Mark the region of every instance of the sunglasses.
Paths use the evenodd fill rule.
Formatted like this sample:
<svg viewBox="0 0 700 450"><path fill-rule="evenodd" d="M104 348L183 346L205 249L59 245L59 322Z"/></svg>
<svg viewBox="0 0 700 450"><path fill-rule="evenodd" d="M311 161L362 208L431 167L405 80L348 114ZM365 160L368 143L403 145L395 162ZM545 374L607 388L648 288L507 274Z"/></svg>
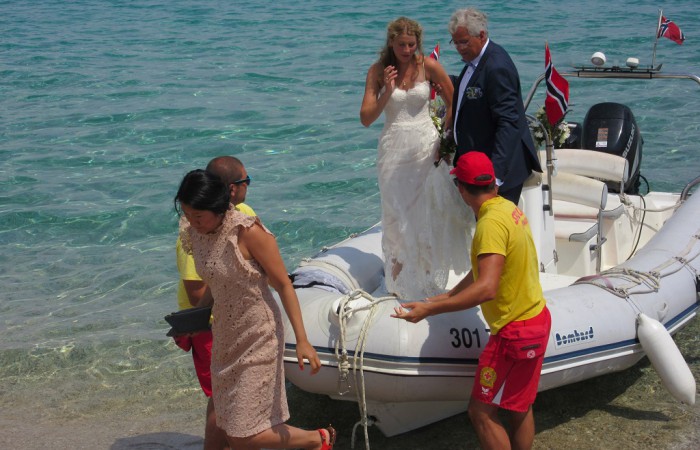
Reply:
<svg viewBox="0 0 700 450"><path fill-rule="evenodd" d="M251 177L249 176L246 177L246 178L235 181L234 181L230 184L238 185L243 184L250 185L251 181Z"/></svg>

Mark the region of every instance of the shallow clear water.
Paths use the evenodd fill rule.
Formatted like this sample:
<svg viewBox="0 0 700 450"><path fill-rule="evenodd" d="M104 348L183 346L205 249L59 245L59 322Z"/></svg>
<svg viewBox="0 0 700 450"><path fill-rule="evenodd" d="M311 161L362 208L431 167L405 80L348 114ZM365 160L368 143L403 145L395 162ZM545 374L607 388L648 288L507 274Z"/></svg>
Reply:
<svg viewBox="0 0 700 450"><path fill-rule="evenodd" d="M401 14L414 18L424 25L426 52L439 40L443 50L441 61L450 73L458 74L462 64L448 44L447 18L462 2L277 1L271 4L206 0L196 2L67 0L38 0L31 2L1 1L0 124L0 276L5 288L0 296L0 379L4 380L0 401L3 407L22 405L56 408L69 414L106 414L103 402L117 402L136 402L146 390L167 393L151 409L165 408L172 395L192 395L196 390L187 355L177 350L164 335L168 328L162 317L176 308L174 248L177 220L171 203L181 176L221 153L241 157L253 179L247 200L277 236L288 268L321 248L377 223L380 215L375 166L376 142L382 120L365 130L358 117L366 72L383 42L386 23ZM543 70L544 42L548 40L557 69L587 62L593 51L603 50L611 63L623 64L627 56L636 56L649 65L658 5L650 1L593 2L574 5L550 2L481 2L479 7L490 13L492 38L509 50L519 68L525 92ZM597 88L587 81L578 98L572 92L570 120L580 121L593 101L623 101L634 110L645 140L642 172L655 190L680 190L686 181L700 173L697 87L688 82L621 85L605 99L596 98ZM697 71L700 58L700 13L693 1L679 1L664 12L681 26L688 39L682 47L662 38L657 45L657 59L667 72ZM530 111L544 102L540 89Z"/></svg>

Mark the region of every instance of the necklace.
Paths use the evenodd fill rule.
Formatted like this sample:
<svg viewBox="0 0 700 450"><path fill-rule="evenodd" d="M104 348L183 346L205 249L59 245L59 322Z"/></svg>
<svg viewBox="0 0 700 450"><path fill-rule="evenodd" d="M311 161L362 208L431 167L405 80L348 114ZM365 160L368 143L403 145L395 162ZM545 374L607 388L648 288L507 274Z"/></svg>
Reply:
<svg viewBox="0 0 700 450"><path fill-rule="evenodd" d="M403 80L401 84L402 88L406 89L408 82L407 84L407 79L410 81L412 74L412 66L409 66L406 70L401 78Z"/></svg>
<svg viewBox="0 0 700 450"><path fill-rule="evenodd" d="M410 75L408 71L403 75L401 85L401 87L405 89L407 86L407 81L405 80L409 79L410 81Z"/></svg>

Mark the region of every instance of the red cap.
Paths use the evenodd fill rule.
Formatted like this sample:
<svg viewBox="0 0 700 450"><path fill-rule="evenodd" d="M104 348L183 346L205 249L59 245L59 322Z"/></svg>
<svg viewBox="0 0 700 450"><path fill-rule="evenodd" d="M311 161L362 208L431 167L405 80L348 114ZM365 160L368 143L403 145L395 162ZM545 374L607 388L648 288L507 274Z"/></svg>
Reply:
<svg viewBox="0 0 700 450"><path fill-rule="evenodd" d="M483 186L488 185L495 180L495 175L492 163L488 157L484 153L477 151L471 151L461 156L458 160L456 167L449 172L456 176L461 182L474 185Z"/></svg>

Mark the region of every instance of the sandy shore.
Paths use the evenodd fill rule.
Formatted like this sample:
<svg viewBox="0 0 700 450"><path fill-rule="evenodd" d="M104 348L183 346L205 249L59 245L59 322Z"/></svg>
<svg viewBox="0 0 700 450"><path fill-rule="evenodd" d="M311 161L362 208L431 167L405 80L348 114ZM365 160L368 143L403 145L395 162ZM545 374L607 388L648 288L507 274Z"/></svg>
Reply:
<svg viewBox="0 0 700 450"><path fill-rule="evenodd" d="M144 450L171 449L192 450L201 449L203 441L201 434L203 426L199 426L199 418L194 422L176 426L172 419L162 420L151 417L125 417L120 420L108 420L98 419L82 421L66 421L59 419L48 421L30 421L25 418L7 418L4 411L0 423L0 449L24 449L28 450L53 449L95 450L100 449L120 450L135 449ZM179 431L160 431L169 429L179 429ZM183 417L183 419L196 419L193 417Z"/></svg>
<svg viewBox="0 0 700 450"><path fill-rule="evenodd" d="M536 405L537 434L535 449L580 449L603 448L630 449L691 449L700 446L700 409L679 404L670 398L660 384L653 381L656 376L648 365L642 364L621 374L607 376L541 394ZM79 449L142 450L173 449L192 450L201 448L204 401L198 406L192 403L184 412L159 415L145 413L125 414L107 418L62 419L58 417L32 419L28 410L2 411L0 421L0 449ZM386 439L375 427L369 430L370 443L373 449L425 449L440 448L473 449L479 446L466 415L462 414L412 432ZM352 428L358 418L357 405L308 394L292 388L290 392L290 406L293 412L292 424L310 428L331 422L339 431L339 440L336 449L350 449ZM362 430L358 428L355 448L364 449Z"/></svg>
<svg viewBox="0 0 700 450"><path fill-rule="evenodd" d="M124 386L96 386L94 391L83 390L75 395L60 385L39 395L26 389L0 390L0 449L103 449L118 450L177 449L188 450L201 448L206 400L196 386L175 394L167 388L141 390L124 401ZM644 359L633 368L539 394L535 406L537 428L536 449L688 449L700 448L700 401L693 406L680 404L668 394L648 360ZM369 428L370 447L387 450L447 448L456 449L473 449L479 446L465 413L417 430L389 438L384 437L377 428ZM326 397L309 394L292 387L289 391L289 403L292 416L289 423L309 429L332 423L339 432L337 450L350 449L353 426L359 418L357 403L332 400ZM696 319L676 339L697 380L700 379L700 320ZM364 449L363 431L358 427L355 449ZM42 406L26 403L28 398L43 398ZM179 373L189 385L189 373Z"/></svg>

